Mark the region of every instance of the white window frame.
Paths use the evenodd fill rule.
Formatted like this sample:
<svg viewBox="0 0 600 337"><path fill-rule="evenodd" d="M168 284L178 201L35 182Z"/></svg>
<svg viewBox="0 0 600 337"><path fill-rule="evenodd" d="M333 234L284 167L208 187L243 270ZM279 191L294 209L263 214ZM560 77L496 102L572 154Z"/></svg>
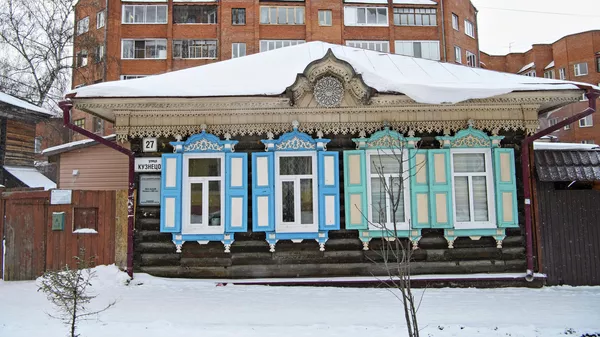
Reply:
<svg viewBox="0 0 600 337"><path fill-rule="evenodd" d="M332 26L332 10L330 9L321 9L323 10L318 10L318 16L319 26ZM323 18L321 18L321 14L323 14Z"/></svg>
<svg viewBox="0 0 600 337"><path fill-rule="evenodd" d="M439 41L435 40L395 40L395 53L401 55L426 59L438 61L440 60L440 46ZM421 43L421 51L423 51L423 44L426 43L430 45L430 49L434 45L433 49L435 49L436 53L434 58L427 57L423 57L423 52L420 57L414 55L414 48L415 47L411 46L412 50L411 54L407 53L403 53L400 51L404 49L401 44L413 44L416 43Z"/></svg>
<svg viewBox="0 0 600 337"><path fill-rule="evenodd" d="M471 52L467 50L466 53L467 66L472 67L477 67L477 58L476 54L472 53Z"/></svg>
<svg viewBox="0 0 600 337"><path fill-rule="evenodd" d="M465 34L470 37L475 39L475 35L474 24L470 21L466 19L464 21L465 30Z"/></svg>
<svg viewBox="0 0 600 337"><path fill-rule="evenodd" d="M120 75L120 80L128 80L142 78L149 76L150 75Z"/></svg>
<svg viewBox="0 0 600 337"><path fill-rule="evenodd" d="M306 25L306 10L304 6L260 6L259 19L259 23L262 25ZM286 23L279 23L279 14L280 8L285 8L286 14ZM301 10L302 14L302 22L297 22L298 14L297 12ZM293 23L290 23L290 13L287 9L293 9ZM266 9L267 16L266 21L268 22L263 22L263 9ZM272 10L275 9L275 19L272 18Z"/></svg>
<svg viewBox="0 0 600 337"><path fill-rule="evenodd" d="M105 52L104 45L102 44L100 45L98 45L95 50L95 56L94 56L96 64L97 63L99 63L103 61L105 56Z"/></svg>
<svg viewBox="0 0 600 337"><path fill-rule="evenodd" d="M394 25L399 26L417 26L428 27L437 26L437 8L413 8L397 7L393 9L393 21ZM427 17L429 21L429 24L424 24L424 18ZM402 17L406 18L405 23L403 23ZM416 22L420 20L420 23Z"/></svg>
<svg viewBox="0 0 600 337"><path fill-rule="evenodd" d="M176 3L174 7L215 7L216 11L214 12L214 16L212 15L209 16L209 22L175 22L175 8L173 8L173 24L178 25L215 25L219 24L219 7L216 5L205 4L203 5L178 5ZM167 19L168 21L168 17L167 15ZM186 1L181 1L184 2Z"/></svg>
<svg viewBox="0 0 600 337"><path fill-rule="evenodd" d="M376 26L381 27L385 27L389 26L389 14L388 7L366 6L344 6L344 26L355 26L372 27ZM366 14L369 9L376 9L376 19L377 23L367 23ZM378 9L385 9L385 23L379 23L378 13ZM358 21L358 10L365 10L365 23L359 23Z"/></svg>
<svg viewBox="0 0 600 337"><path fill-rule="evenodd" d="M595 141L593 140L583 140L582 139L581 144L593 144L591 145L595 144Z"/></svg>
<svg viewBox="0 0 600 337"><path fill-rule="evenodd" d="M81 35L89 31L89 16L87 16L83 18L77 21L77 36Z"/></svg>
<svg viewBox="0 0 600 337"><path fill-rule="evenodd" d="M233 43L232 44L232 58L237 58L242 57L247 55L247 48L246 43L242 42L235 42ZM244 54L242 55L240 55L240 48L242 44L244 47ZM237 52L237 57L236 54L236 50Z"/></svg>
<svg viewBox="0 0 600 337"><path fill-rule="evenodd" d="M140 5L126 4L122 4L122 17L121 24L132 24L159 25L163 25L168 23L169 19L168 5ZM125 7L144 7L144 18L143 22L135 22L135 19L132 19L132 22L126 21L125 18ZM165 7L165 22L158 22L158 8L155 9L157 13L156 18L157 22L149 22L151 23L146 22L147 7ZM135 12L135 8L133 11Z"/></svg>
<svg viewBox="0 0 600 337"><path fill-rule="evenodd" d="M554 77L555 72L554 74L554 69L552 69L544 71L544 78L553 79L554 79L555 75Z"/></svg>
<svg viewBox="0 0 600 337"><path fill-rule="evenodd" d="M592 127L593 125L593 115L589 115L585 117L580 119L579 122L579 127L582 128Z"/></svg>
<svg viewBox="0 0 600 337"><path fill-rule="evenodd" d="M306 41L304 40L260 40L260 47L259 52L262 52L274 50L286 47L293 46L306 43ZM282 46L277 47L278 42ZM270 48L271 45L275 46L273 47L275 48Z"/></svg>
<svg viewBox="0 0 600 337"><path fill-rule="evenodd" d="M561 80L565 80L566 78L566 69L564 68L560 68L559 71L559 79Z"/></svg>
<svg viewBox="0 0 600 337"><path fill-rule="evenodd" d="M380 52L389 53L390 51L389 41L373 40L369 41L363 40L346 40L346 46L368 50L376 51ZM369 47L375 47L373 49Z"/></svg>
<svg viewBox="0 0 600 337"><path fill-rule="evenodd" d="M404 149L380 149L378 150L370 150L366 151L366 166L367 180L368 210L367 214L369 222L369 229L376 229L381 230L382 228L381 224L375 224L373 220L372 207L372 194L371 179L373 174L374 176L381 177L376 173L371 172L371 156L388 155L399 155L399 151L403 151L402 158L402 178L404 181L404 213L405 217L404 222L400 222L396 224L396 230L409 230L410 228L411 212L410 187L408 161L408 150ZM386 219L391 221L391 206L388 192L384 191L386 198ZM386 183L389 187L389 178L393 175L399 178L399 174L384 174L384 178L386 179ZM385 228L388 230L394 230L394 224L390 221L385 224Z"/></svg>
<svg viewBox="0 0 600 337"><path fill-rule="evenodd" d="M318 175L317 156L315 151L292 151L286 152L278 150L275 154L275 197L276 203L275 207L276 211L276 231L280 233L294 233L317 232L319 227L318 220L319 207L318 198ZM304 175L284 176L280 175L280 170L279 159L282 157L312 157L312 174L308 175ZM300 179L308 179L312 179L313 201L313 224L301 224L301 217ZM283 223L283 215L281 202L282 198L282 190L281 186L284 181L294 181L294 199L295 221L292 223Z"/></svg>
<svg viewBox="0 0 600 337"><path fill-rule="evenodd" d="M459 47L458 46L454 46L455 60L456 63L462 64L462 49Z"/></svg>
<svg viewBox="0 0 600 337"><path fill-rule="evenodd" d="M460 30L459 23L459 16L454 13L452 13L452 26L454 30L458 31Z"/></svg>
<svg viewBox="0 0 600 337"><path fill-rule="evenodd" d="M226 214L225 209L225 157L224 153L191 153L183 155L183 173L182 182L183 186L182 203L182 234L223 234L225 229L225 218ZM220 177L189 177L189 163L190 159L220 159L221 173ZM209 226L208 221L209 214L208 211L208 183L211 181L220 181L220 199L221 205L220 226ZM190 217L191 183L203 183L203 224L192 224Z"/></svg>
<svg viewBox="0 0 600 337"><path fill-rule="evenodd" d="M569 130L571 129L571 125L570 124L566 124L563 128L563 130ZM568 118L568 117L564 117L563 120L569 119Z"/></svg>
<svg viewBox="0 0 600 337"><path fill-rule="evenodd" d="M42 149L42 137L40 136L38 136L34 138L34 153L41 153Z"/></svg>
<svg viewBox="0 0 600 337"><path fill-rule="evenodd" d="M77 68L79 68L84 67L88 65L88 61L89 55L87 51L88 50L83 49L85 50L81 50L77 53L76 60L76 64Z"/></svg>
<svg viewBox="0 0 600 337"><path fill-rule="evenodd" d="M584 62L580 63L574 64L574 75L577 77L581 76L585 76L589 74L589 68L587 62ZM585 73L582 72L582 65L584 65L585 63Z"/></svg>
<svg viewBox="0 0 600 337"><path fill-rule="evenodd" d="M186 39L182 40L173 40L173 46L172 55L173 59L217 59L219 50L218 49L218 41L211 39ZM206 56L196 57L183 57L183 55L175 56L175 47L177 44L181 44L181 48L183 53L183 41L188 41L188 56L190 55L189 49L196 48L203 45L199 44L194 46L190 45L189 41L201 41L205 42L205 45L214 45L215 51L214 57ZM212 42L216 42L213 44L207 44L207 42Z"/></svg>
<svg viewBox="0 0 600 337"><path fill-rule="evenodd" d="M455 225L454 229L475 229L496 228L495 198L494 181L494 168L492 164L491 153L491 149L476 149L451 149L450 152L451 161L450 163L451 167L452 189L453 213ZM486 184L488 208L488 221L478 221L460 222L457 220L456 209L455 176L469 176L469 202L471 219L474 219L473 189L472 178L474 176L486 176ZM454 173L454 154L485 154L485 163L486 169L485 173Z"/></svg>
<svg viewBox="0 0 600 337"><path fill-rule="evenodd" d="M537 77L537 74L535 69L531 69L533 70L530 70L521 74L521 75L531 77Z"/></svg>
<svg viewBox="0 0 600 337"><path fill-rule="evenodd" d="M168 54L166 49L168 45L166 39L122 39L121 42L121 59L126 60L164 60L167 58L167 54ZM165 41L165 53L164 57L148 58L147 57L143 58L135 58L135 45L135 41ZM134 43L134 50L133 55L134 57L128 58L124 57L124 42L127 41L133 41ZM156 55L160 55L159 53Z"/></svg>
<svg viewBox="0 0 600 337"><path fill-rule="evenodd" d="M104 10L97 12L96 19L96 28L99 29L103 28L105 25L105 15L106 11Z"/></svg>

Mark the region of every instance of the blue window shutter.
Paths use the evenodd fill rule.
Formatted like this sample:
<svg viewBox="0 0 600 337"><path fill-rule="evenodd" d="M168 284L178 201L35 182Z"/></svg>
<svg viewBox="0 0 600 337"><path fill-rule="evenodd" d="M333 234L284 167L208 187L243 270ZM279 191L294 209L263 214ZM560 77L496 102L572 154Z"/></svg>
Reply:
<svg viewBox="0 0 600 337"><path fill-rule="evenodd" d="M345 221L346 229L368 229L367 213L368 215L367 199L366 154L364 150L350 150L343 153L344 161L344 186L345 208Z"/></svg>
<svg viewBox="0 0 600 337"><path fill-rule="evenodd" d="M252 153L252 204L253 208L252 217L252 229L256 232L275 231L275 211L274 188L275 184L274 179L274 152L264 152L262 153Z"/></svg>
<svg viewBox="0 0 600 337"><path fill-rule="evenodd" d="M494 162L494 175L495 187L496 209L498 227L518 227L518 215L517 194L515 168L514 150L509 148L493 148Z"/></svg>
<svg viewBox="0 0 600 337"><path fill-rule="evenodd" d="M248 212L248 157L246 153L225 153L225 232L247 232Z"/></svg>
<svg viewBox="0 0 600 337"><path fill-rule="evenodd" d="M418 150L410 149L409 154L410 180L411 208L411 224L412 228L427 228L431 227L430 214L430 205L429 182L430 178L428 172L428 150Z"/></svg>
<svg viewBox="0 0 600 337"><path fill-rule="evenodd" d="M339 156L338 152L324 152L318 152L318 185L319 207L319 230L340 230L339 175Z"/></svg>
<svg viewBox="0 0 600 337"><path fill-rule="evenodd" d="M451 154L449 149L438 149L434 150L428 150L428 156L427 161L428 165L429 189L430 219L432 228L453 228L453 217L452 186L452 180L450 162L450 156Z"/></svg>
<svg viewBox="0 0 600 337"><path fill-rule="evenodd" d="M162 160L161 183L161 197L160 228L161 232L177 233L181 233L181 219L182 179L182 154L178 153L172 154L162 154Z"/></svg>

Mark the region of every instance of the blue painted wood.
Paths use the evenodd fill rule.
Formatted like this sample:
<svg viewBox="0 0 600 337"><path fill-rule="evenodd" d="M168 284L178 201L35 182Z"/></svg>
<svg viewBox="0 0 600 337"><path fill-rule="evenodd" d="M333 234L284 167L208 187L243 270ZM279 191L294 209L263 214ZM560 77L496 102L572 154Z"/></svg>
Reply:
<svg viewBox="0 0 600 337"><path fill-rule="evenodd" d="M427 157L428 166L429 188L430 212L431 228L453 228L453 213L452 190L452 181L450 161L450 149L433 149L428 151L428 159ZM443 155L444 157L445 177L444 181L436 181L436 171L434 159L436 154ZM437 208L436 194L444 194L446 197L446 221L444 221L438 217L436 212Z"/></svg>
<svg viewBox="0 0 600 337"><path fill-rule="evenodd" d="M262 143L266 145L268 151L318 151L325 150L325 145L331 141L328 139L321 139L323 138L314 139L308 134L298 131L297 127L294 127L293 131L283 134L277 139L271 139L261 140Z"/></svg>
<svg viewBox="0 0 600 337"><path fill-rule="evenodd" d="M436 139L441 142L443 147L462 148L491 148L495 143L498 144L505 136L489 136L484 132L469 126L467 129L461 130L453 136L437 136Z"/></svg>
<svg viewBox="0 0 600 337"><path fill-rule="evenodd" d="M368 208L367 191L366 162L366 152L363 150L349 150L343 152L344 166L344 185L345 207L345 221L346 229L368 229L367 212ZM350 200L352 195L359 195L361 199L361 207L363 215L360 223L352 223L351 218L351 213L353 205L351 205ZM361 183L355 184L350 183L350 173L359 170L360 182ZM360 165L356 167L351 167L350 164L349 157L355 155L360 156Z"/></svg>
<svg viewBox="0 0 600 337"><path fill-rule="evenodd" d="M430 176L428 173L428 150L409 150L410 185L411 205L411 228L431 228L431 214L430 216L431 202L429 192ZM427 209L428 211L426 215L427 220L419 222L418 204L417 202L418 196L423 194L427 196ZM417 182L417 173L425 172L426 178L425 184ZM418 166L416 160L416 154L421 154L425 156L425 162Z"/></svg>
<svg viewBox="0 0 600 337"><path fill-rule="evenodd" d="M517 193L515 167L514 150L510 148L493 148L495 192L496 205L497 225L502 228L513 227L518 227L518 214ZM508 154L510 162L510 181L502 181L502 171L501 154ZM504 208L508 206L512 206L512 219L505 219L504 214ZM511 201L512 205L504 205L503 193L512 193Z"/></svg>
<svg viewBox="0 0 600 337"><path fill-rule="evenodd" d="M258 232L264 232L275 231L275 209L274 190L275 186L274 179L274 152L263 152L261 153L252 153L252 205L253 209L252 216L253 221L252 226L253 231ZM259 223L258 214L258 197L268 197L269 216L268 223ZM259 169L257 163L257 158L266 158L268 162L268 185L264 186L258 186L258 175L263 173L258 171Z"/></svg>
<svg viewBox="0 0 600 337"><path fill-rule="evenodd" d="M226 153L225 158L225 233L240 232L247 232L248 212L248 157L246 153ZM232 186L232 159L241 157L242 161L241 175L242 174L242 186ZM241 213L242 223L242 227L232 227L232 219L234 212ZM232 198L243 198L243 205L242 209L232 209Z"/></svg>
<svg viewBox="0 0 600 337"><path fill-rule="evenodd" d="M239 142L234 140L220 140L220 138L203 130L201 133L193 135L184 142L169 142L174 148L177 153L185 152L188 153L200 153L223 152L232 152L234 147Z"/></svg>
<svg viewBox="0 0 600 337"><path fill-rule="evenodd" d="M338 152L318 152L318 179L319 211L319 230L340 230L340 209L339 163L339 156ZM325 201L327 196L332 196L335 198L334 207L335 220L333 224L326 224L326 203ZM326 176L324 161L329 157L333 158L333 170L334 176L333 183L326 184L325 179L325 174Z"/></svg>
<svg viewBox="0 0 600 337"><path fill-rule="evenodd" d="M162 161L161 184L161 207L160 228L161 232L177 233L181 232L181 217L182 179L182 154L176 153L172 154L162 154ZM174 227L167 228L165 219L166 213L165 206L166 208L166 199L170 198L175 198L175 222ZM167 160L172 158L176 158L176 166L174 169L176 172L176 182L174 187L166 187L166 180L167 176L170 172L167 171Z"/></svg>

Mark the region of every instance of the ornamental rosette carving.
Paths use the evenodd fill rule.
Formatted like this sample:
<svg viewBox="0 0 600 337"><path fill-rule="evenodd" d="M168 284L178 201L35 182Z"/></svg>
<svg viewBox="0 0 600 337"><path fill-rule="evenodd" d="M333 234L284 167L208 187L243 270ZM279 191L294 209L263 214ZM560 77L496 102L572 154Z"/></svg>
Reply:
<svg viewBox="0 0 600 337"><path fill-rule="evenodd" d="M331 76L324 76L316 81L314 88L314 96L316 101L320 106L327 107L337 107L341 104L344 94L344 87L342 83L336 78Z"/></svg>

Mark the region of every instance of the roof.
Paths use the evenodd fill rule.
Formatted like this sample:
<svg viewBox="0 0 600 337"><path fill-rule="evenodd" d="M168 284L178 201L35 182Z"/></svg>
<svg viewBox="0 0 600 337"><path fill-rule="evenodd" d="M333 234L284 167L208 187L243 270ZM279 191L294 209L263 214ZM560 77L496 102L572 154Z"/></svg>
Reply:
<svg viewBox="0 0 600 337"><path fill-rule="evenodd" d="M329 49L337 58L349 63L362 78L367 85L381 93L404 94L419 103L433 104L456 103L471 99L482 99L518 91L579 90L579 84L590 88L590 84L523 76L393 54L379 52L326 43L317 41L255 54L177 71L133 80L105 82L74 89L68 95L80 98L123 97L207 97L230 96L277 96L283 94L295 81L298 74L303 72L310 63L324 57Z"/></svg>
<svg viewBox="0 0 600 337"><path fill-rule="evenodd" d="M549 63L545 68L545 70L547 70L551 68L555 67L555 61L553 61Z"/></svg>
<svg viewBox="0 0 600 337"><path fill-rule="evenodd" d="M534 155L537 173L540 181L554 182L563 181L600 181L600 151L596 150L565 150L536 150Z"/></svg>
<svg viewBox="0 0 600 337"><path fill-rule="evenodd" d="M10 95L0 92L0 102L4 102L4 103L24 109L44 114L52 116L55 115L50 111L27 102Z"/></svg>
<svg viewBox="0 0 600 337"><path fill-rule="evenodd" d="M393 0L393 4L399 4L420 5L437 5L437 3L431 0ZM346 0L343 2L348 3L370 4L383 4L387 5L389 1L385 0Z"/></svg>
<svg viewBox="0 0 600 337"><path fill-rule="evenodd" d="M533 62L530 63L526 65L517 72L520 73L535 67L535 63Z"/></svg>
<svg viewBox="0 0 600 337"><path fill-rule="evenodd" d="M29 187L35 188L38 187L42 187L46 190L52 189L56 188L56 184L48 178L34 168L30 167L14 166L4 166L2 167L17 179L22 182Z"/></svg>
<svg viewBox="0 0 600 337"><path fill-rule="evenodd" d="M587 150L600 149L600 145L594 144L571 143L551 142L543 142L535 141L533 145L534 145L534 150ZM541 137L543 138L547 136ZM555 138L557 137L551 136Z"/></svg>
<svg viewBox="0 0 600 337"><path fill-rule="evenodd" d="M92 139L86 139L67 143L45 149L40 153L46 156L50 156L86 147L98 144L99 143ZM112 134L107 136L103 137L104 139L111 140L115 140L117 135Z"/></svg>

